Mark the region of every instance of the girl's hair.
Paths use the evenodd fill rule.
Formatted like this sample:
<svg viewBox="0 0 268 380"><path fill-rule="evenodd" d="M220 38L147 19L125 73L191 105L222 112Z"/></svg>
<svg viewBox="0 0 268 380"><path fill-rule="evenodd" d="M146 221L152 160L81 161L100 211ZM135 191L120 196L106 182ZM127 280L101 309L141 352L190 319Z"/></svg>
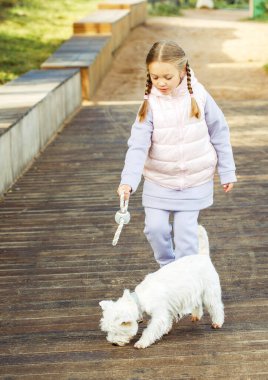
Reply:
<svg viewBox="0 0 268 380"><path fill-rule="evenodd" d="M185 67L187 78L187 84L188 90L191 96L191 112L190 116L200 118L201 114L197 102L193 96L193 92L191 84L191 75L189 63L185 53L181 47L176 43L172 41L160 41L155 43L151 48L146 58L147 76L145 91L145 97L149 95L152 87L152 83L149 71L149 65L154 62L160 62L171 63L176 67L180 73ZM149 106L148 99L144 99L144 101L140 108L138 116L141 123L145 118L147 114Z"/></svg>

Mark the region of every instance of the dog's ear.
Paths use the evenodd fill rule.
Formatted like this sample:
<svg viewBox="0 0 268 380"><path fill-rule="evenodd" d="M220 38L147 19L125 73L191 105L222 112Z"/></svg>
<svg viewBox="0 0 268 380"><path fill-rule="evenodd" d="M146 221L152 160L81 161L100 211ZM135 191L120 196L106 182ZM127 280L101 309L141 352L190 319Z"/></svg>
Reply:
<svg viewBox="0 0 268 380"><path fill-rule="evenodd" d="M102 310L106 310L107 308L113 304L113 301L109 300L107 301L103 300L105 301L100 301L99 304L101 306Z"/></svg>

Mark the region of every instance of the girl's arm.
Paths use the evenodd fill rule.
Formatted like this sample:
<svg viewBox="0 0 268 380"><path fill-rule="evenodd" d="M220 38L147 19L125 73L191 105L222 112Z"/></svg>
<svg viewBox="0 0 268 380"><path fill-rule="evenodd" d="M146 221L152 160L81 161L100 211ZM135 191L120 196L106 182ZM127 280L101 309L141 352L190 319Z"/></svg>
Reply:
<svg viewBox="0 0 268 380"><path fill-rule="evenodd" d="M149 108L146 118L143 122L139 122L137 117L133 125L132 124L131 135L128 141L128 149L125 158L125 164L123 170L121 174L121 180L120 185L131 185L132 193L135 192L140 182L146 158L147 158L148 151L151 145L151 137L153 129L152 111Z"/></svg>
<svg viewBox="0 0 268 380"><path fill-rule="evenodd" d="M215 149L217 154L218 160L218 171L220 179L222 185L232 183L237 181L235 173L236 168L233 156L232 147L230 141L230 137L229 128L224 116L221 110L213 99L210 94L207 93L205 108L205 117L211 142Z"/></svg>

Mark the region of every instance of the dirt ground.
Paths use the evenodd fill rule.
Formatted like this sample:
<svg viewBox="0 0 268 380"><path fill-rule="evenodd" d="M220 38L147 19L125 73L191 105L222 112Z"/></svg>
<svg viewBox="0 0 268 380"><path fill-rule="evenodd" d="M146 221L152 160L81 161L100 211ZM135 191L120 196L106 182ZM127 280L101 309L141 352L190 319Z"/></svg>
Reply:
<svg viewBox="0 0 268 380"><path fill-rule="evenodd" d="M267 42L268 30L268 24L244 21L248 15L247 11L229 10L193 10L184 11L184 17L158 17L148 18L146 24L133 30L128 37L122 47L117 51L111 68L94 97L93 101L139 101L143 97L145 81L145 58L149 49L155 41L165 39L174 40L180 44L188 56L190 64L200 82L205 86L215 99L222 100L235 100L268 99L268 76L262 66L268 62L268 46Z"/></svg>

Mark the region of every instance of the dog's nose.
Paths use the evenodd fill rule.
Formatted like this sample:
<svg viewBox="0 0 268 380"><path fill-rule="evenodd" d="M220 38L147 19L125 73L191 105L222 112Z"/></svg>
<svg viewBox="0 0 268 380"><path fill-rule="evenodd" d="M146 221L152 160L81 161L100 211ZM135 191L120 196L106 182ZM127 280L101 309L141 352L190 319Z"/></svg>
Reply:
<svg viewBox="0 0 268 380"><path fill-rule="evenodd" d="M118 346L118 344L116 343L112 343L113 346Z"/></svg>

